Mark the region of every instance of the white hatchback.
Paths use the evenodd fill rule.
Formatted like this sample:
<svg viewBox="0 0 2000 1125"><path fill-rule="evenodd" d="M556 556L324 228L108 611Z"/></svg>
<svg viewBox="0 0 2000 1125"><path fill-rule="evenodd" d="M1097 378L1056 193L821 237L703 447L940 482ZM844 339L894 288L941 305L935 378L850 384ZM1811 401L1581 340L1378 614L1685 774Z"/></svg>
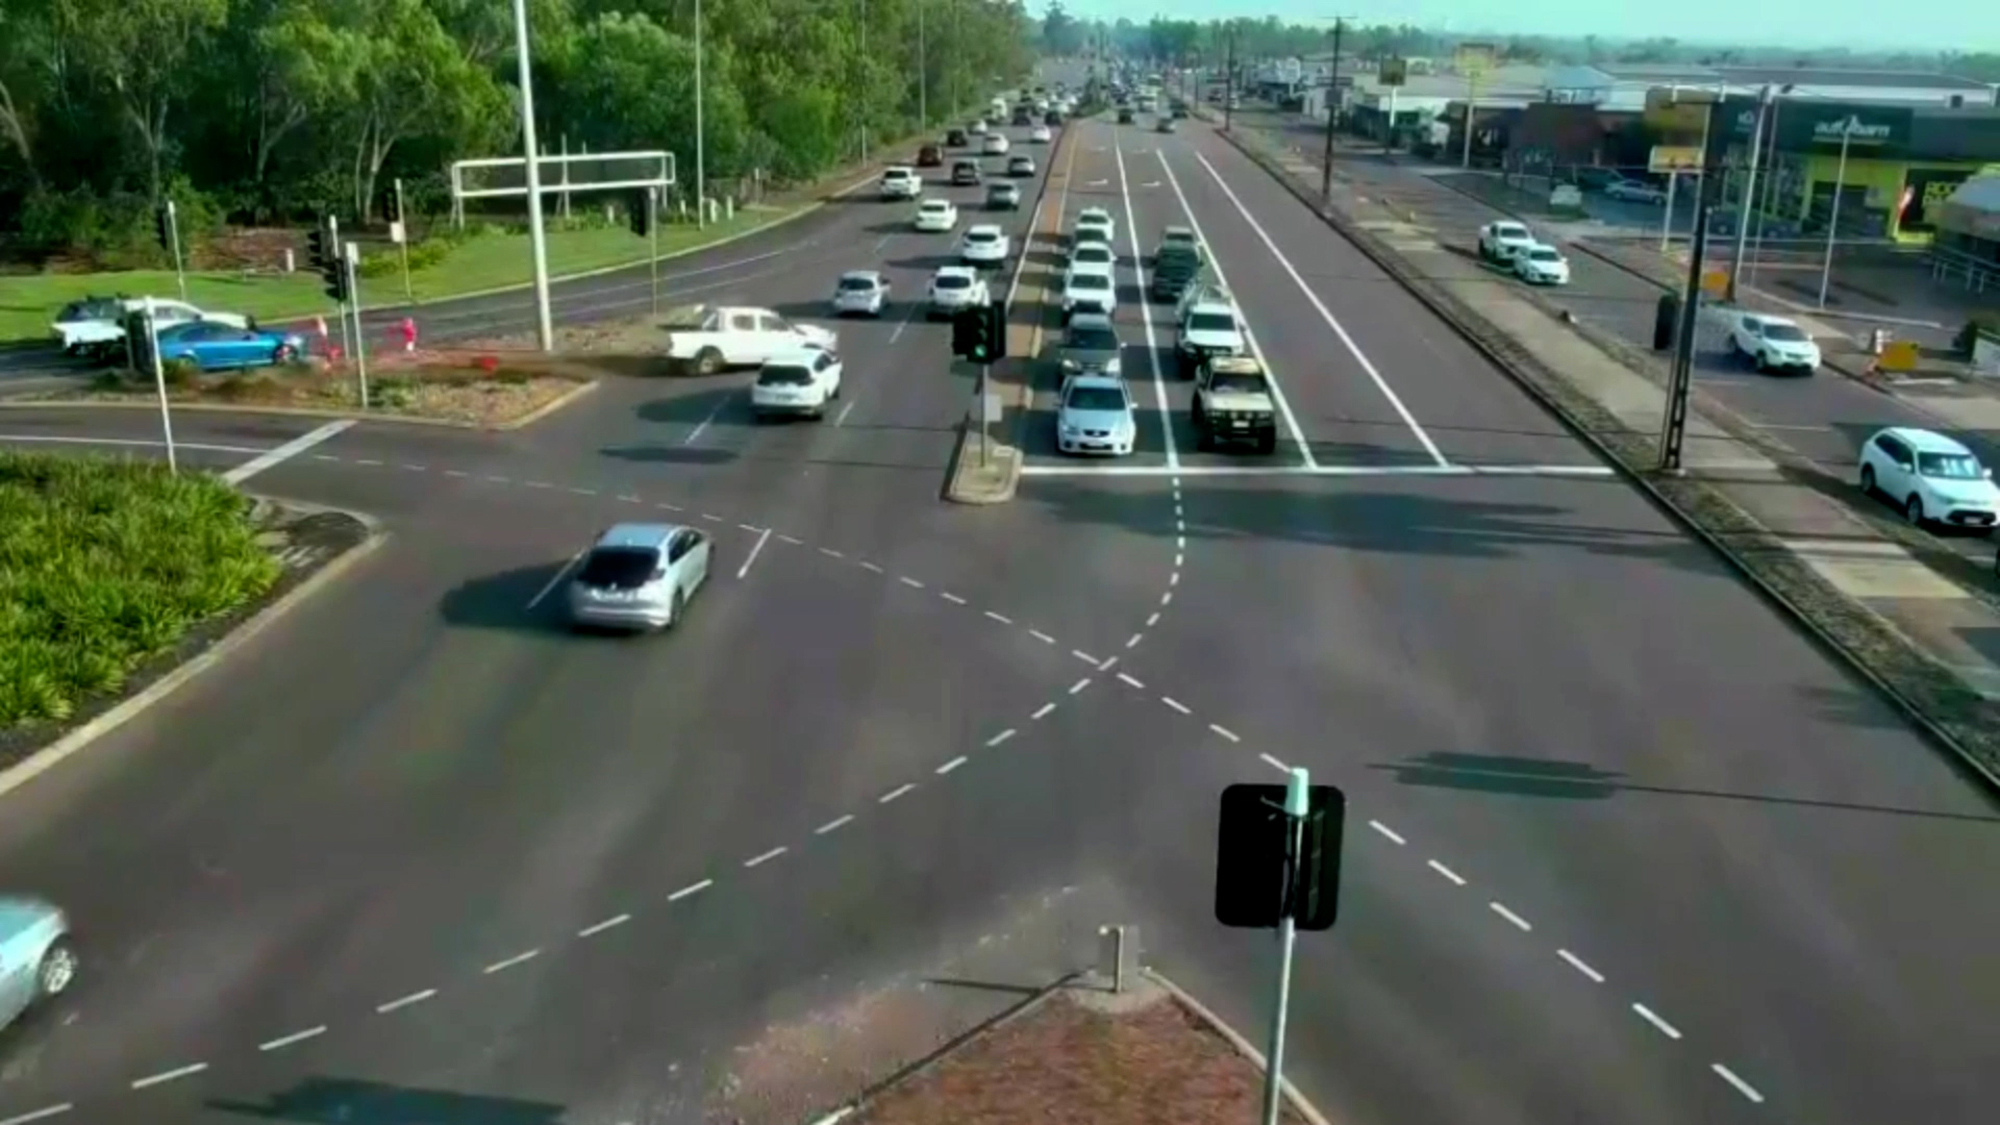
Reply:
<svg viewBox="0 0 2000 1125"><path fill-rule="evenodd" d="M948 200L930 199L920 203L913 220L914 229L921 232L951 232L958 224L958 215L955 205Z"/></svg>
<svg viewBox="0 0 2000 1125"><path fill-rule="evenodd" d="M568 606L573 624L620 630L666 629L679 623L687 603L706 582L712 557L712 545L707 535L697 529L667 524L628 523L611 527L572 562L574 573L568 582Z"/></svg>
<svg viewBox="0 0 2000 1125"><path fill-rule="evenodd" d="M1011 241L997 224L978 224L969 228L960 241L959 252L962 261L969 265L989 266L1003 263L1011 251Z"/></svg>
<svg viewBox="0 0 2000 1125"><path fill-rule="evenodd" d="M993 132L986 135L983 144L983 155L1006 155L1011 147L1006 135L997 132Z"/></svg>
<svg viewBox="0 0 2000 1125"><path fill-rule="evenodd" d="M829 404L840 397L843 367L838 355L824 349L802 348L793 352L774 356L764 363L751 389L752 413L760 419L785 415L823 418Z"/></svg>

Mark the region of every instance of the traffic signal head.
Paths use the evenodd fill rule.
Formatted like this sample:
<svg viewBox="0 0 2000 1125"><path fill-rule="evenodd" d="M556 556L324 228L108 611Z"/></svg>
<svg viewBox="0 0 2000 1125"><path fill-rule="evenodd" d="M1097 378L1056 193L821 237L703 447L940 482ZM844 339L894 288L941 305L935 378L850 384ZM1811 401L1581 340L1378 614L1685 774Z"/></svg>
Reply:
<svg viewBox="0 0 2000 1125"><path fill-rule="evenodd" d="M632 193L628 207L628 221L631 232L640 237L650 237L653 231L654 217L652 203L652 193L648 190L642 189Z"/></svg>
<svg viewBox="0 0 2000 1125"><path fill-rule="evenodd" d="M161 247L171 251L174 247L174 233L167 206L162 206L156 213L156 235Z"/></svg>
<svg viewBox="0 0 2000 1125"><path fill-rule="evenodd" d="M963 309L953 318L953 354L976 363L989 364L1005 357L1005 306L997 302Z"/></svg>
<svg viewBox="0 0 2000 1125"><path fill-rule="evenodd" d="M317 225L308 233L307 244L307 260L312 269L323 274L331 257L328 251L328 236L324 225Z"/></svg>
<svg viewBox="0 0 2000 1125"><path fill-rule="evenodd" d="M343 263L336 259L332 262L333 268L323 275L325 280L324 293L335 302L345 304L349 299L350 295L347 283L347 277Z"/></svg>

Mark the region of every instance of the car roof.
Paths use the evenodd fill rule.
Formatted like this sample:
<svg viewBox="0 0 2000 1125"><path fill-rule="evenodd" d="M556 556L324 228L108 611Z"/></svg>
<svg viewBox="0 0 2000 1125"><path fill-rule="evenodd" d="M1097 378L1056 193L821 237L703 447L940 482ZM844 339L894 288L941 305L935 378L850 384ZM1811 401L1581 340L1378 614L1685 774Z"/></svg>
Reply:
<svg viewBox="0 0 2000 1125"><path fill-rule="evenodd" d="M1501 220L1490 224L1492 229L1498 233L1510 233L1519 232L1524 234L1529 233L1528 228L1524 223L1510 220Z"/></svg>
<svg viewBox="0 0 2000 1125"><path fill-rule="evenodd" d="M1966 446L1952 438L1932 431L1909 427L1892 427L1881 432L1899 438L1918 452L1973 456Z"/></svg>
<svg viewBox="0 0 2000 1125"><path fill-rule="evenodd" d="M1209 298L1205 297L1192 302L1187 308L1187 312L1191 315L1198 313L1222 314L1234 316L1237 311L1233 303L1223 298Z"/></svg>
<svg viewBox="0 0 2000 1125"><path fill-rule="evenodd" d="M1116 331L1115 326L1111 318L1101 313L1080 313L1072 316L1068 328L1072 331L1082 328Z"/></svg>
<svg viewBox="0 0 2000 1125"><path fill-rule="evenodd" d="M1754 320L1765 325L1781 324L1798 327L1797 322L1789 318L1772 314L1756 313L1748 313L1745 319ZM1912 431L1916 432L1927 432L1925 431Z"/></svg>
<svg viewBox="0 0 2000 1125"><path fill-rule="evenodd" d="M882 272L877 270L858 269L847 271L842 275L842 279L862 279L879 282L883 277Z"/></svg>
<svg viewBox="0 0 2000 1125"><path fill-rule="evenodd" d="M980 235L1000 236L1004 233L998 224L975 224L967 228L967 236Z"/></svg>
<svg viewBox="0 0 2000 1125"><path fill-rule="evenodd" d="M1077 270L1073 269L1067 272L1068 281L1080 278L1091 278L1109 283L1111 279L1111 274L1102 271L1092 270ZM1092 285L1093 289L1098 286Z"/></svg>
<svg viewBox="0 0 2000 1125"><path fill-rule="evenodd" d="M827 349L809 344L803 344L799 346L784 348L773 352L764 362L764 366L776 365L783 366L804 366L808 367L817 362L820 356L833 354Z"/></svg>
<svg viewBox="0 0 2000 1125"><path fill-rule="evenodd" d="M1253 356L1210 356L1207 361L1212 371L1235 374L1264 374L1265 370L1261 362Z"/></svg>
<svg viewBox="0 0 2000 1125"><path fill-rule="evenodd" d="M660 548L675 534L684 529L681 525L662 523L620 523L605 530L593 544L593 548Z"/></svg>
<svg viewBox="0 0 2000 1125"><path fill-rule="evenodd" d="M893 165L885 168L885 175L904 174L915 174L916 170L913 166L907 165Z"/></svg>
<svg viewBox="0 0 2000 1125"><path fill-rule="evenodd" d="M1197 238L1196 233L1190 228L1185 226L1171 225L1164 228L1162 235L1163 240L1170 239L1180 239L1193 240Z"/></svg>
<svg viewBox="0 0 2000 1125"><path fill-rule="evenodd" d="M1069 380L1065 389L1065 398L1068 391L1077 388L1093 388L1127 390L1122 378L1116 376L1080 375ZM1129 402L1129 392L1127 396Z"/></svg>
<svg viewBox="0 0 2000 1125"><path fill-rule="evenodd" d="M961 265L946 265L937 267L933 277L959 276L976 279L978 275L977 270L973 267Z"/></svg>
<svg viewBox="0 0 2000 1125"><path fill-rule="evenodd" d="M951 208L954 206L950 200L936 198L924 199L920 204L920 209L926 209L935 210L947 208Z"/></svg>

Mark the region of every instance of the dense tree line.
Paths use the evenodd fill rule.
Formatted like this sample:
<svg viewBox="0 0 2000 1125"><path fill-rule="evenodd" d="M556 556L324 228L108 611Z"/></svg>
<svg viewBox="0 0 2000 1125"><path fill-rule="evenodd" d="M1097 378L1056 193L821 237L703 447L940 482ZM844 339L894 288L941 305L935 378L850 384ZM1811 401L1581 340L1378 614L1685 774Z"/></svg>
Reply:
<svg viewBox="0 0 2000 1125"><path fill-rule="evenodd" d="M159 201L172 197L191 223L293 221L314 212L379 219L392 177L410 181L413 209L441 207L445 168L453 159L521 154L512 9L507 0L0 0L0 229L18 251L111 255L144 242ZM872 138L908 135L924 105L932 122L1026 72L1035 28L1016 0L708 0L701 13L706 166L713 181L756 175L779 183L808 178L858 154L864 127ZM694 146L695 0L529 0L538 134L547 150L668 149L690 181Z"/></svg>

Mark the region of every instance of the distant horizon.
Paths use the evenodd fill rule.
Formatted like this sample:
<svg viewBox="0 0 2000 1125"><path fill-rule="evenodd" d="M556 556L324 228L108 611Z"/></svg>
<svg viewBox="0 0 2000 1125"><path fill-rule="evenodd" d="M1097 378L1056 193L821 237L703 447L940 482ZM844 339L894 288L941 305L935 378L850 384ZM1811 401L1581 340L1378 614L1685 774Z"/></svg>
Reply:
<svg viewBox="0 0 2000 1125"><path fill-rule="evenodd" d="M1975 26L1953 28L1954 44L1941 44L1927 37L1941 33L1918 20L1879 30L1879 5L1861 0L1768 0L1746 21L1743 7L1720 0L1687 0L1671 12L1653 10L1636 17L1610 17L1603 6L1590 0L1533 0L1516 8L1516 26L1493 27L1489 6L1458 0L1409 0L1373 13L1367 5L1349 6L1349 22L1366 26L1409 24L1431 32L1471 38L1529 36L1575 41L1592 35L1608 45L1671 37L1684 47L1716 49L1795 50L1844 50L1858 54L1971 54L2000 51L2000 5L1989 6L1980 17L1969 7L1955 17ZM1156 17L1174 19L1278 18L1289 23L1329 22L1332 18L1272 10L1254 0L1220 0L1182 11L1177 6L1126 0L1074 0L1063 5L1071 17L1112 22L1122 18L1142 25ZM1688 31L1726 25L1733 29L1733 39ZM1027 7L1035 19L1047 14L1048 0L1034 0ZM1856 29L1815 35L1812 31L1832 27Z"/></svg>

